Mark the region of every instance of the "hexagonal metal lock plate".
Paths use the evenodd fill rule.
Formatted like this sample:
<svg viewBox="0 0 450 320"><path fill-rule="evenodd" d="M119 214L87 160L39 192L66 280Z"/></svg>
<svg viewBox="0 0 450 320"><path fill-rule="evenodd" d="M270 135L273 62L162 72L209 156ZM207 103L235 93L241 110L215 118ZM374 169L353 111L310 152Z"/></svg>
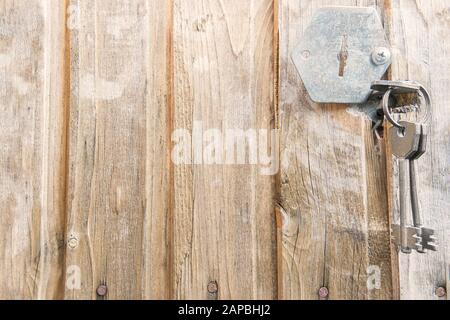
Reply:
<svg viewBox="0 0 450 320"><path fill-rule="evenodd" d="M294 51L292 57L294 63L312 100L318 103L362 103L367 100L371 92L371 82L381 79L391 63L391 58L388 41L377 11L373 8L349 7L324 7L317 11L299 44Z"/></svg>

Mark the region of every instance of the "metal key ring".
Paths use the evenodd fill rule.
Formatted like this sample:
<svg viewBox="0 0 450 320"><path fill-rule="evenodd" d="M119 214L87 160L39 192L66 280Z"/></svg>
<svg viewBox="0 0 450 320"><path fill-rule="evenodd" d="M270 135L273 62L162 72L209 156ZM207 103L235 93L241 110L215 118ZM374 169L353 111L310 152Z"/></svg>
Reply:
<svg viewBox="0 0 450 320"><path fill-rule="evenodd" d="M397 122L393 117L390 111L389 105L389 101L391 94L393 90L392 89L388 89L385 93L383 97L382 104L384 113L386 117L391 124L397 128L401 129L405 128ZM417 94L425 99L426 107L426 114L422 122L423 124L427 122L428 122L431 112L431 98L428 92L424 86L420 85L419 84L420 88L421 89L417 90Z"/></svg>

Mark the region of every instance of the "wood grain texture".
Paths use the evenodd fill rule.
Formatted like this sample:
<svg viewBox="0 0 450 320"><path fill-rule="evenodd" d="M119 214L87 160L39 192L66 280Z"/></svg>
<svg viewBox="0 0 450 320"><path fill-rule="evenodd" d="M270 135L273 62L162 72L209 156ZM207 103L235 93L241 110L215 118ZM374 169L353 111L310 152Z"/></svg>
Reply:
<svg viewBox="0 0 450 320"><path fill-rule="evenodd" d="M433 101L433 116L430 124L431 132L428 141L427 153L418 161L419 196L420 206L425 225L436 230L439 246L439 251L425 254L400 255L400 295L402 299L437 299L435 292L436 288L441 286L445 287L449 277L447 270L449 264L450 250L450 221L449 217L450 195L449 191L450 181L449 165L450 161L449 143L450 131L450 118L449 114L450 94L448 89L450 85L450 1L446 0L430 1L423 1L404 0L400 1L387 1L390 37L395 56L391 74L393 79L407 79L416 80L422 83L430 90ZM391 187L395 196L393 205L395 209L394 218L398 220L398 190L397 179L394 179ZM393 172L397 176L397 167L393 160L388 159L389 166L393 166Z"/></svg>
<svg viewBox="0 0 450 320"><path fill-rule="evenodd" d="M96 298L96 288L101 284L106 284L108 289L107 299L169 298L169 264L169 187L169 144L168 126L171 122L168 105L167 64L169 34L166 30L170 21L170 8L165 1L71 1L72 23L70 35L70 54L71 94L69 176L67 237L68 241L66 269L80 268L82 286L66 288L65 297L69 299L87 299Z"/></svg>
<svg viewBox="0 0 450 320"><path fill-rule="evenodd" d="M174 165L174 298L205 299L271 299L276 297L276 276L275 223L273 195L274 177L261 175L260 166L255 164L215 165L202 164L202 155L193 154L195 165ZM273 5L271 0L253 0L249 1L231 0L196 1L174 0L174 129L186 129L191 133L196 123L201 124L204 130L216 129L219 136L224 135L228 129L270 129L274 127L273 73ZM218 292L212 294L207 291L208 283L214 281L218 283ZM201 138L193 137L193 141L202 142Z"/></svg>
<svg viewBox="0 0 450 320"><path fill-rule="evenodd" d="M48 1L15 1L5 0L0 5L0 145L0 209L2 222L0 228L0 299L53 299L62 297L62 283L64 252L64 227L65 153L66 146L65 135L66 107L63 96L65 81L62 70L64 66L64 13L65 5L63 0L51 6Z"/></svg>
<svg viewBox="0 0 450 320"><path fill-rule="evenodd" d="M392 297L392 285L390 255L384 145L373 137L371 122L366 115L355 107L343 105L317 105L310 100L290 56L317 8L325 5L374 6L377 1L323 1L288 0L280 2L280 95L281 151L281 186L280 203L283 220L282 268L279 275L282 279L281 299L318 299L318 289L323 286L329 288L329 299L388 299ZM368 278L378 267L381 273L381 287L371 290L367 285ZM377 7L381 13L383 7Z"/></svg>
<svg viewBox="0 0 450 320"><path fill-rule="evenodd" d="M329 299L436 299L435 288L448 286L450 279L449 158L450 0L247 0L63 0L4 0L0 2L0 208L0 299L317 299L320 286L329 288ZM430 89L434 102L428 153L420 160L420 205L427 225L436 229L440 246L438 253L397 257L389 242L389 223L398 219L397 206L396 164L389 155L389 146L374 137L367 109L355 106L315 104L310 100L290 57L316 9L327 5L375 6L386 23L395 56L390 78L419 80ZM238 133L256 132L257 143L245 145L246 159L226 164L227 148L215 139L226 143L228 129ZM180 132L189 134L191 148L186 151L193 163L178 163L174 158ZM280 155L280 171L267 175L267 156ZM370 289L367 285L380 270L380 287ZM279 129L280 146L272 143L271 129ZM106 296L98 296L96 290L101 283L107 286ZM249 156L256 145L257 163L251 162ZM207 154L221 163L207 164ZM269 133L268 142L260 136Z"/></svg>

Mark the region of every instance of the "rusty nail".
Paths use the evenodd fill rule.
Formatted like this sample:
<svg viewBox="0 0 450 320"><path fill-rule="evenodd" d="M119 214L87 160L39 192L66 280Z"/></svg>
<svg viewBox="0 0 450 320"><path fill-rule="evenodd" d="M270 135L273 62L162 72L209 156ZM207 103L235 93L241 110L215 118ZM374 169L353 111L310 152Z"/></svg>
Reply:
<svg viewBox="0 0 450 320"><path fill-rule="evenodd" d="M218 289L218 285L216 281L212 281L208 283L207 289L210 294L214 294L217 293Z"/></svg>
<svg viewBox="0 0 450 320"><path fill-rule="evenodd" d="M436 289L435 293L437 297L441 298L446 296L446 288L444 287L440 287L436 288Z"/></svg>
<svg viewBox="0 0 450 320"><path fill-rule="evenodd" d="M327 287L321 287L318 292L320 298L327 298L329 294L329 291Z"/></svg>
<svg viewBox="0 0 450 320"><path fill-rule="evenodd" d="M107 293L107 286L105 285L99 285L96 291L98 296L105 296Z"/></svg>

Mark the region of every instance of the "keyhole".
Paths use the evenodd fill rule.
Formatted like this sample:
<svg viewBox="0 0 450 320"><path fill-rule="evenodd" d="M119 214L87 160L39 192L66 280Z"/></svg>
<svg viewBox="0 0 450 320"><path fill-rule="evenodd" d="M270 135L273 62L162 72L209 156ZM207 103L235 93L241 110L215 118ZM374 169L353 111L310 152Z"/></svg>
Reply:
<svg viewBox="0 0 450 320"><path fill-rule="evenodd" d="M343 77L347 63L348 55L347 36L348 35L344 35L342 39L341 47L340 51L338 55L339 65L339 77Z"/></svg>
<svg viewBox="0 0 450 320"><path fill-rule="evenodd" d="M400 127L402 128L397 128L397 135L402 138L406 136L406 127Z"/></svg>

